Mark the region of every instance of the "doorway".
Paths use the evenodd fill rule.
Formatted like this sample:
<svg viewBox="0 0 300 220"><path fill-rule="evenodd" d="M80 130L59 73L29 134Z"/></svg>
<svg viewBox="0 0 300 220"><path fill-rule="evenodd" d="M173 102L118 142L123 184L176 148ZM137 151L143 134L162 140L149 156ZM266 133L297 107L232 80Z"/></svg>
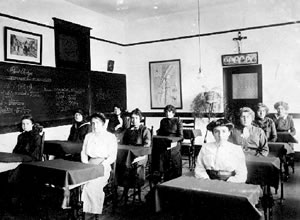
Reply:
<svg viewBox="0 0 300 220"><path fill-rule="evenodd" d="M262 102L262 65L244 65L246 66L226 67L223 68L223 77L224 99L224 105L225 117L235 123L237 122L238 118L239 109L242 107L249 107L253 109L257 103Z"/></svg>

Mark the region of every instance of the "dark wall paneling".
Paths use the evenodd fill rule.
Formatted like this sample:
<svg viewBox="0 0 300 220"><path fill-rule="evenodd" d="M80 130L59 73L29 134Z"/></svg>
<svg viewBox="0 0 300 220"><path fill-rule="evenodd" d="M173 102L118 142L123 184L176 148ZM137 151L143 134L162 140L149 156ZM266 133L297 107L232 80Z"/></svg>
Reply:
<svg viewBox="0 0 300 220"><path fill-rule="evenodd" d="M99 72L81 71L70 69L37 66L11 63L0 62L0 133L17 131L22 116L26 114L30 114L34 117L35 121L40 123L45 127L62 125L71 123L74 109L81 108L87 112L91 113L91 109L99 111L112 111L112 105L115 103L122 103L126 108L126 79L125 75Z"/></svg>

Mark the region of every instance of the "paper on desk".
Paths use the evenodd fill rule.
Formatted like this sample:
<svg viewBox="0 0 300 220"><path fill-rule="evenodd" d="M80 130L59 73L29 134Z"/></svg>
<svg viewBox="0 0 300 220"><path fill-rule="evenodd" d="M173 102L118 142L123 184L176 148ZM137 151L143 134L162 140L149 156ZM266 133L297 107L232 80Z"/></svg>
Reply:
<svg viewBox="0 0 300 220"><path fill-rule="evenodd" d="M145 156L140 156L136 158L132 161L132 165L133 164L142 160L146 159L147 155L143 155Z"/></svg>
<svg viewBox="0 0 300 220"><path fill-rule="evenodd" d="M169 150L177 146L177 142L172 142L170 147L166 149Z"/></svg>

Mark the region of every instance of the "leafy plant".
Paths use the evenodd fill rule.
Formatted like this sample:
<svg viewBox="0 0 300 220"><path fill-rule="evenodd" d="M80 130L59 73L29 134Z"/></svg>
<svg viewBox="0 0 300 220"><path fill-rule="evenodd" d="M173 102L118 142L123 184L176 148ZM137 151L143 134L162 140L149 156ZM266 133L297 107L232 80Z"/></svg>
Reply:
<svg viewBox="0 0 300 220"><path fill-rule="evenodd" d="M220 93L216 91L212 90L211 91L201 92L196 96L192 102L191 107L192 110L196 118L197 117L204 117L206 114L220 111L221 104L221 100L222 98Z"/></svg>

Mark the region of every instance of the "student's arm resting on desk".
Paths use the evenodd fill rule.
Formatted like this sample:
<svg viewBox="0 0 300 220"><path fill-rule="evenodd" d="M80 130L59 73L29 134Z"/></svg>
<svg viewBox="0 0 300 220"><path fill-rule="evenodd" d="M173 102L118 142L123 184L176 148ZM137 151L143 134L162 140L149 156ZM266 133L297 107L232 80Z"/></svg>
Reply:
<svg viewBox="0 0 300 220"><path fill-rule="evenodd" d="M261 130L261 132L259 134L259 147L257 149L256 156L261 156L265 157L268 156L269 152L269 149L266 136L263 130Z"/></svg>
<svg viewBox="0 0 300 220"><path fill-rule="evenodd" d="M81 153L81 159L82 163L88 163L88 159L89 160L87 153L86 155L86 150L88 142L88 139L86 135L86 138L84 140Z"/></svg>
<svg viewBox="0 0 300 220"><path fill-rule="evenodd" d="M270 127L270 136L268 142L276 142L277 138L277 133L275 124L271 118Z"/></svg>
<svg viewBox="0 0 300 220"><path fill-rule="evenodd" d="M145 127L145 129L143 131L143 138L142 136L143 140L142 140L143 142L143 146L146 147L150 147L151 145L151 133L149 129Z"/></svg>
<svg viewBox="0 0 300 220"><path fill-rule="evenodd" d="M205 179L209 179L209 177L206 171L206 169L203 162L203 157L205 153L205 144L200 151L198 156L197 159L195 169L195 176L196 178Z"/></svg>
<svg viewBox="0 0 300 220"><path fill-rule="evenodd" d="M242 149L242 147L238 146L237 145L235 152L235 159L237 160L236 163L235 176L233 176L229 177L227 181L230 182L236 182L245 183L247 179L247 169L246 164L245 155Z"/></svg>
<svg viewBox="0 0 300 220"><path fill-rule="evenodd" d="M291 116L290 123L290 133L293 137L294 136L296 135L296 131L292 117Z"/></svg>
<svg viewBox="0 0 300 220"><path fill-rule="evenodd" d="M108 156L102 163L103 166L106 167L110 166L111 164L115 162L117 155L117 151L118 147L117 140L115 136L116 135L110 134L109 133L110 138L109 136L110 140L109 143L110 143L108 147Z"/></svg>

